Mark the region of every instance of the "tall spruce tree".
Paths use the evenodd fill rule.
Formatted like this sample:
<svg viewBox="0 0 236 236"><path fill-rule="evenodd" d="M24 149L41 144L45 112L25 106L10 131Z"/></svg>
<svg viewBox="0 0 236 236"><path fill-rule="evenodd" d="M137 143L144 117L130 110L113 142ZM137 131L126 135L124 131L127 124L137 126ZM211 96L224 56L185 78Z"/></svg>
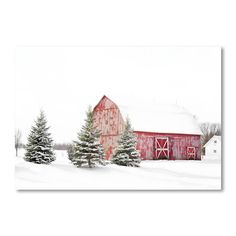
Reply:
<svg viewBox="0 0 236 236"><path fill-rule="evenodd" d="M111 159L111 163L113 163L119 165L126 166L139 167L140 161L141 163L140 155L136 148L136 138L131 127L131 124L129 119L127 117L126 121L125 128L119 140L118 141L118 145Z"/></svg>
<svg viewBox="0 0 236 236"><path fill-rule="evenodd" d="M55 155L53 151L53 141L51 137L50 138L51 134L48 132L49 128L48 126L47 128L47 121L44 113L41 109L39 116L35 122L35 124L31 129L30 133L28 137L28 142L26 146L26 151L24 159L27 161L39 164L48 164L55 160Z"/></svg>
<svg viewBox="0 0 236 236"><path fill-rule="evenodd" d="M89 168L94 167L98 164L105 165L104 154L104 150L101 144L99 143L100 131L94 127L93 120L93 115L91 107L90 106L87 112L87 117L85 120L85 124L78 135L78 141L74 141L74 144L70 153L71 154L69 159L73 162L72 163L78 167L86 166L91 167Z"/></svg>

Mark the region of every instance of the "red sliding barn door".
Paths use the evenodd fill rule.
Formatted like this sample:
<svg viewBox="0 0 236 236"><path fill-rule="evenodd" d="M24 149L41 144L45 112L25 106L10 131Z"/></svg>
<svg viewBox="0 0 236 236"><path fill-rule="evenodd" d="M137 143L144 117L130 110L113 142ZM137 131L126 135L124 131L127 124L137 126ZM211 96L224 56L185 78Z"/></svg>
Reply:
<svg viewBox="0 0 236 236"><path fill-rule="evenodd" d="M169 159L169 141L168 137L156 137L155 140L155 155L156 159Z"/></svg>

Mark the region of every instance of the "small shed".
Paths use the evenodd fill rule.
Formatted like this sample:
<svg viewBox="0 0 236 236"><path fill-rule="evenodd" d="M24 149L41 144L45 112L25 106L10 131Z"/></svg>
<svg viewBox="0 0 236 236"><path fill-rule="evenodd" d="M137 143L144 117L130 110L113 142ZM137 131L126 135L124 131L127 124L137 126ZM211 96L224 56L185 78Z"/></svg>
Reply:
<svg viewBox="0 0 236 236"><path fill-rule="evenodd" d="M174 160L184 160L188 159L195 160L201 160L201 140L200 142L201 133L200 129L193 115L177 105L147 104L143 107L139 105L130 107L126 106L118 105L106 96L104 96L93 109L94 121L94 125L101 130L101 143L105 150L106 159L109 159L117 145L118 139L124 128L125 122L124 118L129 117L133 128L137 138L137 147L143 160L163 159Z"/></svg>
<svg viewBox="0 0 236 236"><path fill-rule="evenodd" d="M220 157L221 155L221 136L214 135L203 147L205 148L205 156L210 157Z"/></svg>

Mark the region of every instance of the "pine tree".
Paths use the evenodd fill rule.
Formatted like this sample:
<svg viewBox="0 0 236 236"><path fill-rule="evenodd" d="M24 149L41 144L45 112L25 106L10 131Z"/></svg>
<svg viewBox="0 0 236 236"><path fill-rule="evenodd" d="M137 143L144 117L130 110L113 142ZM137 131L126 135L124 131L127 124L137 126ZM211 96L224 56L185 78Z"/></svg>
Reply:
<svg viewBox="0 0 236 236"><path fill-rule="evenodd" d="M53 141L51 137L50 138L51 134L48 132L49 128L48 126L47 128L47 121L45 115L43 111L40 111L40 114L35 123L35 126L32 126L30 133L28 137L28 142L26 146L26 153L24 159L27 161L39 164L48 164L55 160L56 159L53 150Z"/></svg>
<svg viewBox="0 0 236 236"><path fill-rule="evenodd" d="M71 162L72 161L75 155L75 151L74 144L70 144L68 147L67 152L68 158Z"/></svg>
<svg viewBox="0 0 236 236"><path fill-rule="evenodd" d="M136 138L131 127L131 125L129 119L127 118L124 131L123 132L119 140L118 141L118 145L111 159L111 163L113 163L119 165L126 166L139 167L140 161L141 163L140 155L136 148Z"/></svg>
<svg viewBox="0 0 236 236"><path fill-rule="evenodd" d="M87 112L87 117L85 120L85 124L86 125L82 126L81 132L78 135L78 141L74 141L74 152L75 153L71 154L75 156L71 158L73 164L79 167L83 166L94 167L98 164L105 165L104 154L104 150L101 144L99 143L100 131L97 130L93 123L93 114L90 106Z"/></svg>

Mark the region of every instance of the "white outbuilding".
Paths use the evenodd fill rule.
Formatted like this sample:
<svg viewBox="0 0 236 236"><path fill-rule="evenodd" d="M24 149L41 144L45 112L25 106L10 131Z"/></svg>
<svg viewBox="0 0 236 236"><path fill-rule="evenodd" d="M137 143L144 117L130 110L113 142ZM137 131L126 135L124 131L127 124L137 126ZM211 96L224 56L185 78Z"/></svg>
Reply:
<svg viewBox="0 0 236 236"><path fill-rule="evenodd" d="M217 158L221 157L221 136L214 135L204 146L205 150L205 156L210 157L219 157Z"/></svg>

